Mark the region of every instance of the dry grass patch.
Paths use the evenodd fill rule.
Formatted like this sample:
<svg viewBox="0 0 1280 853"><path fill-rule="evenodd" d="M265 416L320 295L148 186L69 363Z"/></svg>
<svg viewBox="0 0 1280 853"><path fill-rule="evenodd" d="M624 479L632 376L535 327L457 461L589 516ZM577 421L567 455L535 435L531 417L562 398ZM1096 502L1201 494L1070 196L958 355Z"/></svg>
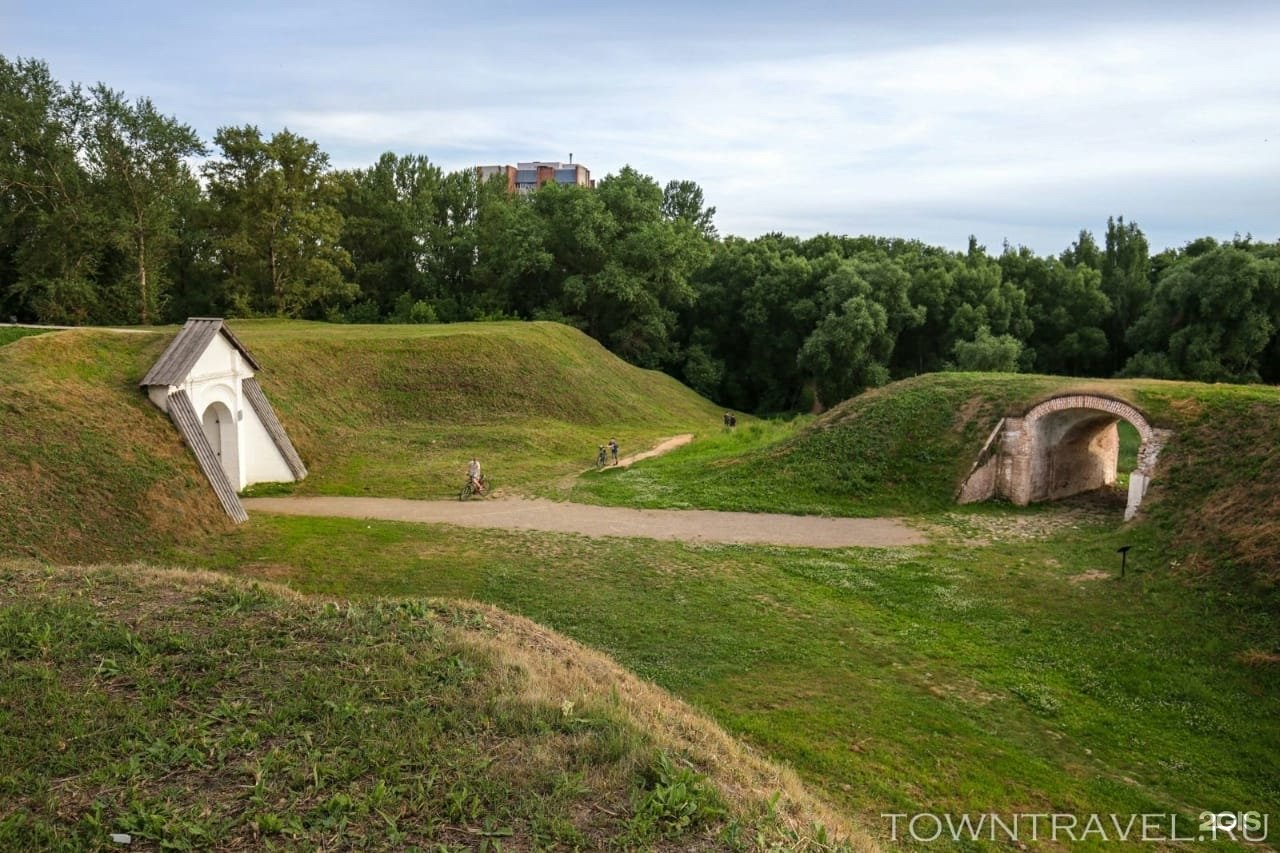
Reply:
<svg viewBox="0 0 1280 853"><path fill-rule="evenodd" d="M872 849L873 843L804 790L795 777L742 747L691 708L629 674L607 658L529 622L484 605L406 600L341 601L306 598L287 589L208 574L133 566L58 568L0 560L0 748L15 761L16 773L0 777L0 849L103 846L110 832L128 832L144 846L241 850L267 846L396 849L414 846L591 849L721 850L755 846L800 850Z"/></svg>

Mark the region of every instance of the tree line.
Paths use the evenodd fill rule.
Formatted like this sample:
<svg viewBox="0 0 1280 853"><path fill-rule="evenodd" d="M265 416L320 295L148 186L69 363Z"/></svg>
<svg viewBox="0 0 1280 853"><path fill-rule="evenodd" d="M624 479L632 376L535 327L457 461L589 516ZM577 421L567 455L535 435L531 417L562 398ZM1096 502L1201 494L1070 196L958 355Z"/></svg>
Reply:
<svg viewBox="0 0 1280 853"><path fill-rule="evenodd" d="M505 318L557 320L579 327L634 364L664 370L726 406L772 413L830 404L894 378L944 369L1026 371L1085 376L1127 375L1237 382L1280 382L1280 243L1204 238L1153 255L1138 224L1110 218L1100 244L1088 230L1056 257L1005 244L996 256L972 240L962 253L901 238L822 235L806 240L774 233L750 240L719 235L700 186L690 181L659 182L627 166L599 181L595 189L550 184L529 195L511 195L502 179L481 183L472 169L446 173L423 156L385 153L366 169L335 170L317 144L285 129L265 136L256 126L222 127L207 145L189 125L106 86L62 85L41 60L0 58L0 318L66 324L167 323L195 315L300 317L338 322L445 322Z"/></svg>

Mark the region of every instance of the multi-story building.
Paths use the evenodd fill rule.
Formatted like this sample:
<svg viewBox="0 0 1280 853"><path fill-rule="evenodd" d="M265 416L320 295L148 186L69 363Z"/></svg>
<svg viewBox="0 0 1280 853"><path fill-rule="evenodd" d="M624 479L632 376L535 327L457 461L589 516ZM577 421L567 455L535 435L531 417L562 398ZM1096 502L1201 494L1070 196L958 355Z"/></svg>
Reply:
<svg viewBox="0 0 1280 853"><path fill-rule="evenodd" d="M591 179L589 170L580 164L574 164L570 159L569 163L541 161L518 162L514 167L509 165L477 166L477 174L482 182L496 176L504 176L510 192L528 193L548 183L553 182L563 185L573 185L594 188L595 182Z"/></svg>

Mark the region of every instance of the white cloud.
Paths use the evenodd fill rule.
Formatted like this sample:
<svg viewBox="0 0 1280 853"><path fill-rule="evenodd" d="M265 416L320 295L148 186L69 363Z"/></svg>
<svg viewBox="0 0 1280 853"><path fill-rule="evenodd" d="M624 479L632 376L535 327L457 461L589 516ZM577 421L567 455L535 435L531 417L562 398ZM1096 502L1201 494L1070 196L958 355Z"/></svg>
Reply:
<svg viewBox="0 0 1280 853"><path fill-rule="evenodd" d="M515 7L463 14L405 7L337 10L336 20L317 12L304 23L266 7L209 17L203 44L190 44L159 24L125 54L105 36L75 46L60 23L25 31L34 51L44 38L66 48L66 67L46 52L55 73L127 87L210 134L216 126L254 121L268 133L284 126L317 140L339 166L367 166L382 150L427 154L445 168L574 155L599 177L629 163L661 180L685 177L701 183L725 233L867 231L960 246L971 230L992 246L1005 236L1044 252L1061 250L1081 227L1099 228L1110 213L1138 220L1157 243L1247 229L1268 240L1280 236L1280 214L1272 200L1280 175L1280 54L1273 47L1278 11L1192 13L1168 3L1121 21L1101 8L1083 10L1068 28L1020 8L1021 20L996 31L992 9L977 25L957 13L937 27L904 14L860 22L840 7L827 10L847 18L818 23L816 8L781 20L772 6L697 14L672 5L655 20L630 19L630 6L590 14L521 17ZM92 31L109 25L113 16L101 11Z"/></svg>

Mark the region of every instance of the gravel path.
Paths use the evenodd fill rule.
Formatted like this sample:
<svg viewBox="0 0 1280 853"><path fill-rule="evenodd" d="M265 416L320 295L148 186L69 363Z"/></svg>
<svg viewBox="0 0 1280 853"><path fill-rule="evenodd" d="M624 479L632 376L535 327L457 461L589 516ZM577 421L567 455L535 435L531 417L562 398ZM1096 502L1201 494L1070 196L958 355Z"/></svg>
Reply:
<svg viewBox="0 0 1280 853"><path fill-rule="evenodd" d="M750 543L822 548L861 547L890 547L923 544L928 540L918 531L893 518L837 518L697 510L655 510L608 507L535 499L510 498L466 501L429 501L365 497L273 497L243 499L247 511L298 515L342 517L430 523L442 523L468 527L548 531L596 536L631 537L713 543Z"/></svg>

